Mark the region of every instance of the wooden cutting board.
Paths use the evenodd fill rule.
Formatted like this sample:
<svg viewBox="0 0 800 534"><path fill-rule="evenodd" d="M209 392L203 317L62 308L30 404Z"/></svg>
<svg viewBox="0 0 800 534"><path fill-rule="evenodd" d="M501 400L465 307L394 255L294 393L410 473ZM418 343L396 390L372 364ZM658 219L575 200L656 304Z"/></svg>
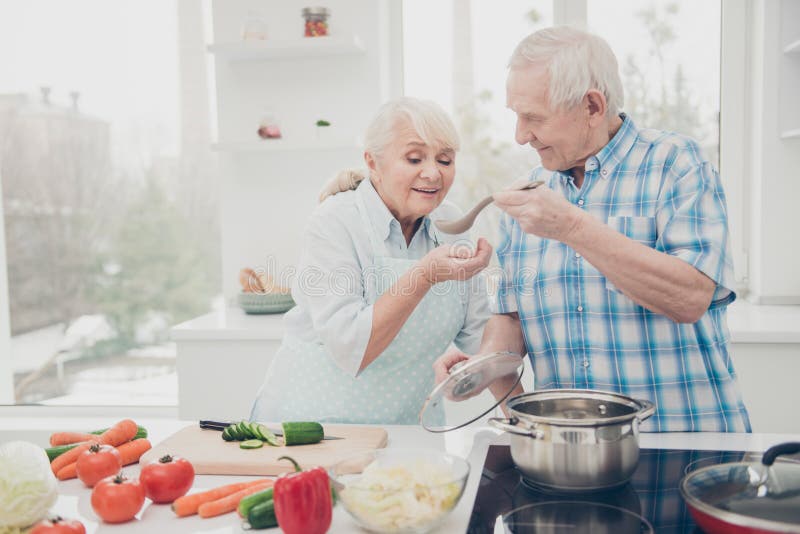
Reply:
<svg viewBox="0 0 800 534"><path fill-rule="evenodd" d="M222 439L220 431L202 429L197 425L188 426L170 436L145 453L140 460L142 464L169 454L184 457L193 464L196 474L235 475L276 475L293 470L290 461L277 461L280 456L288 455L295 459L303 468L317 466L328 467L353 453L386 447L388 437L386 430L380 427L324 424L325 435L337 436L345 438L340 440L324 440L318 444L274 447L266 444L260 449L241 449L238 442L227 442ZM267 424L271 428L281 428L278 424Z"/></svg>

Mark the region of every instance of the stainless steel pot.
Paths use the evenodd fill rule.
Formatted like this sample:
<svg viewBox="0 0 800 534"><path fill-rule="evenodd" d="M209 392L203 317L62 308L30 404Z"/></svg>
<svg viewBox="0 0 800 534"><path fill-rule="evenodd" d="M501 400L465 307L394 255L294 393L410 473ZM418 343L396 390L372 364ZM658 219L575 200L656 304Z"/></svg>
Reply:
<svg viewBox="0 0 800 534"><path fill-rule="evenodd" d="M522 394L511 398L507 403L509 418L491 418L489 424L510 433L511 455L525 482L535 487L559 491L595 491L622 485L629 480L636 468L639 457L638 426L655 412L654 404L646 400L639 400L615 393L590 390L554 389Z"/></svg>

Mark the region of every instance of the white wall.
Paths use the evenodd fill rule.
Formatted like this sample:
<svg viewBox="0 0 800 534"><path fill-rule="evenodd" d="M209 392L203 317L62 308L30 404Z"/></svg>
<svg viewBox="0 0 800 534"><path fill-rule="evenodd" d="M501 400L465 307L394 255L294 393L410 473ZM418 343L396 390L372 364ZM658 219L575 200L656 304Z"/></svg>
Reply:
<svg viewBox="0 0 800 534"><path fill-rule="evenodd" d="M256 132L260 118L267 110L277 114L285 140L308 144L304 148L279 152L220 152L221 181L223 277L225 295L229 298L238 291L238 271L245 266L273 266L279 272L293 265L299 253L303 225L316 205L318 192L325 181L342 168L363 165L362 151L355 143L380 103L401 92L402 66L400 59L400 2L365 0L331 0L324 3L331 13L329 21L331 36L357 34L364 44L365 53L357 55L233 62L217 57L214 61L218 142L258 141ZM301 37L303 29L302 8L310 4L302 0L263 3L243 1L215 0L212 5L214 42L220 43L240 41L240 26L249 9L255 9L267 23L268 40L288 40ZM351 142L349 147L321 149L314 147L315 123L320 117L333 123L328 134Z"/></svg>

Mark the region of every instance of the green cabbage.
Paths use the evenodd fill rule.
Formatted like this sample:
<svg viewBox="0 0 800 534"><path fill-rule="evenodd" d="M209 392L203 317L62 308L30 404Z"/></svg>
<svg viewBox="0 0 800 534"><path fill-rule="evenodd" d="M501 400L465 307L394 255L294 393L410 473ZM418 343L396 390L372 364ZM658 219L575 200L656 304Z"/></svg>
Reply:
<svg viewBox="0 0 800 534"><path fill-rule="evenodd" d="M57 498L57 480L51 471L49 461L44 449L32 443L21 441L13 441L0 445L0 527L26 527L45 517L49 508L53 505Z"/></svg>

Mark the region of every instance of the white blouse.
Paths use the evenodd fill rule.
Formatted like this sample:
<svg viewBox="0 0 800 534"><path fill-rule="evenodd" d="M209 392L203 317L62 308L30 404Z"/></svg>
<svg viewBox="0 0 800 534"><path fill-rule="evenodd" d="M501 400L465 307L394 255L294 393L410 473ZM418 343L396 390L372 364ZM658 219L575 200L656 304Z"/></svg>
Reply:
<svg viewBox="0 0 800 534"><path fill-rule="evenodd" d="M356 190L339 193L325 200L312 214L306 228L300 257L292 286L292 296L296 304L284 317L285 334L308 342L324 344L339 367L352 376L357 376L368 342L372 327L373 305L368 303L363 276L372 268L374 254L369 237L356 206L356 195L361 195L367 210L368 219L384 240L388 255L395 258L420 259L437 246L430 220L457 218L462 214L456 206L446 201L425 218L408 246L399 224L383 202L369 180L364 180ZM462 294L466 315L462 329L453 341L460 350L471 355L478 350L484 327L490 314L485 279L482 273L460 285L466 289ZM449 235L438 232L439 244L469 241L468 234Z"/></svg>

